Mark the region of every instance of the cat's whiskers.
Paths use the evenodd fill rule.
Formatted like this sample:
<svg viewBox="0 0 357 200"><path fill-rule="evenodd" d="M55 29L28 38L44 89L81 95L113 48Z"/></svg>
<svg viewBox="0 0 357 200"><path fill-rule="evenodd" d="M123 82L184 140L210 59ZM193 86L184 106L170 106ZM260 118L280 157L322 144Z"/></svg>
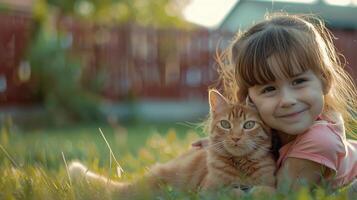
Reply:
<svg viewBox="0 0 357 200"><path fill-rule="evenodd" d="M221 147L223 148L223 144L222 146L223 142L221 142L223 141L219 142L213 144L206 147L207 149Z"/></svg>
<svg viewBox="0 0 357 200"><path fill-rule="evenodd" d="M259 146L254 142L250 141L248 141L247 143L246 141L246 145L249 146L247 147L253 150L255 150L261 147Z"/></svg>
<svg viewBox="0 0 357 200"><path fill-rule="evenodd" d="M258 143L252 142L248 142L246 143L249 148L255 151L259 149L260 150L262 150L268 152L270 151L270 149L264 146L260 145L256 144Z"/></svg>
<svg viewBox="0 0 357 200"><path fill-rule="evenodd" d="M204 148L208 149L211 149L220 150L224 148L223 145L224 141L221 141L217 142L213 144L211 144Z"/></svg>

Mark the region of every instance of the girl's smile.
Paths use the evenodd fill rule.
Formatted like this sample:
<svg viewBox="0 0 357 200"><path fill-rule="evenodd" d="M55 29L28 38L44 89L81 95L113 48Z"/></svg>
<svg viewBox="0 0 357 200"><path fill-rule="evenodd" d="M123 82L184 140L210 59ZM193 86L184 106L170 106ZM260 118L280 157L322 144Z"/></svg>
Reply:
<svg viewBox="0 0 357 200"><path fill-rule="evenodd" d="M304 108L306 109L300 109L302 110L292 112L288 114L285 114L277 116L277 118L281 118L282 120L289 121L293 121L300 120L298 119L306 113L304 112L308 110L308 108Z"/></svg>

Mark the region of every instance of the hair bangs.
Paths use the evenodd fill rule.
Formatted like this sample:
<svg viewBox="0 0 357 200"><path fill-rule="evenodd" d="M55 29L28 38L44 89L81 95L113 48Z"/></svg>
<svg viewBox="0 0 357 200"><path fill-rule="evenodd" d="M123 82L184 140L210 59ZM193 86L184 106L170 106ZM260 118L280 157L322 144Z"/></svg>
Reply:
<svg viewBox="0 0 357 200"><path fill-rule="evenodd" d="M245 41L237 56L236 76L239 81L248 87L265 84L272 82L278 79L283 79L290 78L309 69L313 68L313 71L318 62L314 58L315 54L313 44L308 42L308 37L300 31L289 30L280 26L271 26L265 30L252 35L254 36Z"/></svg>

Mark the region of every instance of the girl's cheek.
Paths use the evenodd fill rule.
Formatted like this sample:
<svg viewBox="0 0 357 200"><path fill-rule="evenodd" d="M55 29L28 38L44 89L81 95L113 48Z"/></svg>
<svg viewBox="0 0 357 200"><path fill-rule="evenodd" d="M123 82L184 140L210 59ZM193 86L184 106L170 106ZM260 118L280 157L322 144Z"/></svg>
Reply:
<svg viewBox="0 0 357 200"><path fill-rule="evenodd" d="M274 105L270 102L265 101L267 102L260 104L256 106L258 111L260 115L263 120L263 121L273 115L274 109L273 111Z"/></svg>
<svg viewBox="0 0 357 200"><path fill-rule="evenodd" d="M256 109L257 109L259 113L267 109L268 105L269 103L269 106L272 102L268 100L262 99L257 99L255 102Z"/></svg>
<svg viewBox="0 0 357 200"><path fill-rule="evenodd" d="M260 110L259 113L261 117L263 120L264 121L267 119L270 114L270 112L266 110L262 109L261 108L261 112Z"/></svg>

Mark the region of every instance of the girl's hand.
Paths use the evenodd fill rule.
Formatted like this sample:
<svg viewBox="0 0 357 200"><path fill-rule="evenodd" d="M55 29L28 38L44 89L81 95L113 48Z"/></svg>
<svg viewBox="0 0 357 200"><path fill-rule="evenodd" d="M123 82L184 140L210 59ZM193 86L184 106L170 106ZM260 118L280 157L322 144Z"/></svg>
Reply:
<svg viewBox="0 0 357 200"><path fill-rule="evenodd" d="M349 198L347 199L354 199L352 198L357 197L357 177L353 182L349 184L348 189L348 196Z"/></svg>
<svg viewBox="0 0 357 200"><path fill-rule="evenodd" d="M192 146L192 147L200 149L200 148L204 148L208 146L209 142L209 139L207 138L203 138L201 139L200 139L196 141L191 144Z"/></svg>

